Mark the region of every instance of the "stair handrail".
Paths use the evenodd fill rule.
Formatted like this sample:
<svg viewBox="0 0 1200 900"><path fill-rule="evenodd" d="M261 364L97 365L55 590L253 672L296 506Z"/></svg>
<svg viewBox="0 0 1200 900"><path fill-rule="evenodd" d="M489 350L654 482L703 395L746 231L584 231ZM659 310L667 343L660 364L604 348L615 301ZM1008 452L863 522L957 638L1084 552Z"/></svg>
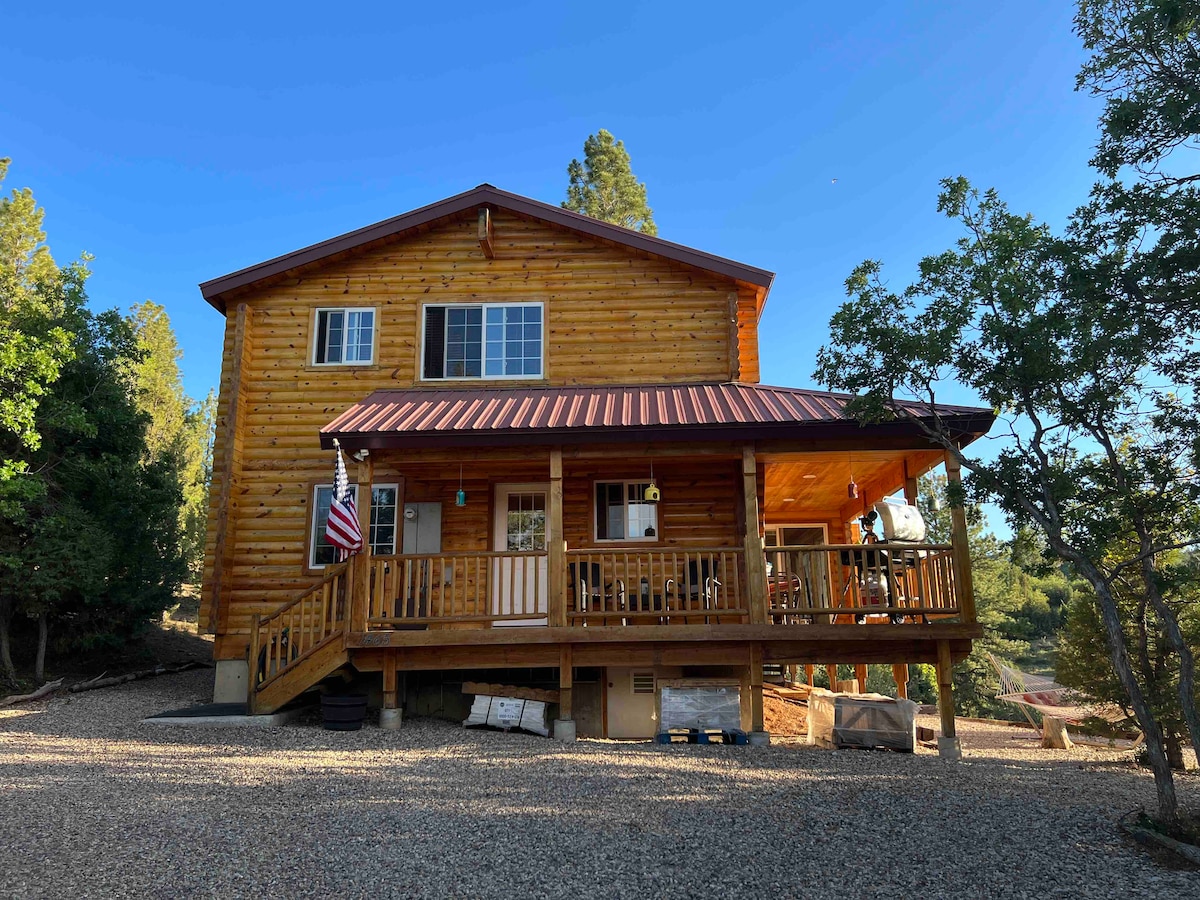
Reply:
<svg viewBox="0 0 1200 900"><path fill-rule="evenodd" d="M280 676L293 664L303 659L337 635L344 635L349 612L352 576L351 559L328 567L323 578L267 614L253 617L248 654L248 669L251 691L256 692ZM292 629L296 624L297 607L315 597L320 597L323 605L320 630L304 629L306 615L303 609L299 609L299 638L293 647ZM341 579L346 587L340 611L336 584ZM283 617L288 615L288 625L283 624ZM320 636L313 641L314 632Z"/></svg>

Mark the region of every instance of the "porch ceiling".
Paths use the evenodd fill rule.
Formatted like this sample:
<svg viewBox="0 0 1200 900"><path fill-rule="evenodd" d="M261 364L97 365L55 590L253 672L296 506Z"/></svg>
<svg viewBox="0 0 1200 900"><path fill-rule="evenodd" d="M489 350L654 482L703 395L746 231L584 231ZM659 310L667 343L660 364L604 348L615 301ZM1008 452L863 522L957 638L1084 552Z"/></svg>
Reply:
<svg viewBox="0 0 1200 900"><path fill-rule="evenodd" d="M916 478L943 461L943 453L932 450L912 451L875 451L762 454L759 458L765 466L764 514L769 522L783 523L843 519L856 514L864 507L903 488L906 475ZM848 498L847 487L851 479L851 469L854 481L859 485L859 500Z"/></svg>

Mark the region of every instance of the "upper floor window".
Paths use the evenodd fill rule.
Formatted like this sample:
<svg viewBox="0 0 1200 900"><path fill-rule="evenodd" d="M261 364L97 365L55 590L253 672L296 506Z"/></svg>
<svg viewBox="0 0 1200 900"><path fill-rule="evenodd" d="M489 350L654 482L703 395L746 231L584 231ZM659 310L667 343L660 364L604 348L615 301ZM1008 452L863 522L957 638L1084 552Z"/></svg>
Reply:
<svg viewBox="0 0 1200 900"><path fill-rule="evenodd" d="M461 378L540 378L544 374L543 353L544 324L542 303L529 304L425 305L423 373L424 379Z"/></svg>
<svg viewBox="0 0 1200 900"><path fill-rule="evenodd" d="M398 484L375 484L373 488L369 524L369 540L372 555L391 555L396 552L397 534L397 512ZM326 529L333 493L333 486L327 484L314 487L312 535L309 551L309 568L321 568L336 562L336 548L327 540ZM359 494L357 485L353 487L356 503Z"/></svg>
<svg viewBox="0 0 1200 900"><path fill-rule="evenodd" d="M317 309L316 314L316 336L313 363L317 365L353 365L370 364L373 360L375 311L371 309Z"/></svg>

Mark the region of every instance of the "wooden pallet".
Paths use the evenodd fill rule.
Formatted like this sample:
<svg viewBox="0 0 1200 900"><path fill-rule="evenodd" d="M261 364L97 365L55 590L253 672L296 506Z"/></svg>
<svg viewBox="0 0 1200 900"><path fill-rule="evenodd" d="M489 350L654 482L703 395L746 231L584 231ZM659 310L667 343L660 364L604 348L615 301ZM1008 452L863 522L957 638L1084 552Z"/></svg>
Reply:
<svg viewBox="0 0 1200 900"><path fill-rule="evenodd" d="M720 744L743 745L749 744L746 733L739 729L709 729L693 728L691 729L673 729L659 733L654 737L657 744L697 744L701 745Z"/></svg>

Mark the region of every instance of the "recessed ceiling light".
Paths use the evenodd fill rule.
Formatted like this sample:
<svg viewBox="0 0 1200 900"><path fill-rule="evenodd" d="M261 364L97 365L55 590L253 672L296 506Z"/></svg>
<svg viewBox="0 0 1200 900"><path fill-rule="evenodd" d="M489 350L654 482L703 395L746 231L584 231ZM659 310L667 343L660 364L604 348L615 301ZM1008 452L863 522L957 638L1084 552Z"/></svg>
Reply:
<svg viewBox="0 0 1200 900"><path fill-rule="evenodd" d="M795 502L795 498L791 497L785 497L787 498L783 498L783 502L788 503Z"/></svg>
<svg viewBox="0 0 1200 900"><path fill-rule="evenodd" d="M805 479L815 479L817 476L814 474L806 474L802 476Z"/></svg>

